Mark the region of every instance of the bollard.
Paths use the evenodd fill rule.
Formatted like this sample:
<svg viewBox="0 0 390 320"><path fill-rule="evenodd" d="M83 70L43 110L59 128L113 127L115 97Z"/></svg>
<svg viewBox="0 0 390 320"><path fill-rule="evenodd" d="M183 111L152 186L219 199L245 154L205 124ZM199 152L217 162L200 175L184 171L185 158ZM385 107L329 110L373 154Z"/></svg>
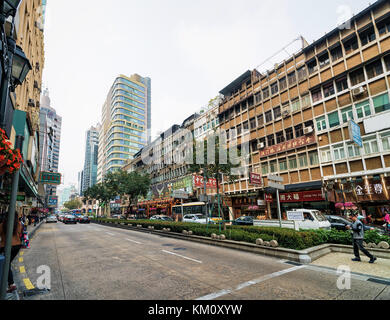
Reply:
<svg viewBox="0 0 390 320"><path fill-rule="evenodd" d="M5 263L5 256L1 254L0 257L0 284L1 282Z"/></svg>

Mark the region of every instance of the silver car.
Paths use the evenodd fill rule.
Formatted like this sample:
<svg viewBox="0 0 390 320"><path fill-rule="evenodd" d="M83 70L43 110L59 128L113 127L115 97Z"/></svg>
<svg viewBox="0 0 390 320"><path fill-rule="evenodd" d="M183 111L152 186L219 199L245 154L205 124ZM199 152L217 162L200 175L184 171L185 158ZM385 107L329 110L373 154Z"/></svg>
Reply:
<svg viewBox="0 0 390 320"><path fill-rule="evenodd" d="M57 219L56 216L52 215L46 218L46 223L57 223Z"/></svg>

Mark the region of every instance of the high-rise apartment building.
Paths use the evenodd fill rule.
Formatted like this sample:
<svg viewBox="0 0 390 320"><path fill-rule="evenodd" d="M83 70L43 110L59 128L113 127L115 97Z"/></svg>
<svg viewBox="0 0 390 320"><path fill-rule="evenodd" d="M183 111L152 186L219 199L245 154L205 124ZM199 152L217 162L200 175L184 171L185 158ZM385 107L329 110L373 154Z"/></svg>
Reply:
<svg viewBox="0 0 390 320"><path fill-rule="evenodd" d="M43 147L44 153L43 151L41 161L42 167L42 171L54 172L58 172L59 164L60 143L61 137L62 117L57 114L55 109L51 107L51 103L48 90L46 89L43 94L41 98L40 120L41 130L41 135L45 136L45 132L48 137L47 140L47 144ZM46 188L46 196L56 194L56 187L47 185ZM46 129L43 128L44 125Z"/></svg>
<svg viewBox="0 0 390 320"><path fill-rule="evenodd" d="M118 170L142 148L150 141L151 119L151 82L150 78L144 78L136 74L129 77L122 75L118 76L112 86L102 109L102 123L99 135L99 148L97 181L101 181L107 172Z"/></svg>
<svg viewBox="0 0 390 320"><path fill-rule="evenodd" d="M91 127L86 133L86 148L85 155L84 168L82 172L82 176L81 195L89 188L96 184L97 180L97 175L98 153L99 134L100 128L100 123L95 127Z"/></svg>

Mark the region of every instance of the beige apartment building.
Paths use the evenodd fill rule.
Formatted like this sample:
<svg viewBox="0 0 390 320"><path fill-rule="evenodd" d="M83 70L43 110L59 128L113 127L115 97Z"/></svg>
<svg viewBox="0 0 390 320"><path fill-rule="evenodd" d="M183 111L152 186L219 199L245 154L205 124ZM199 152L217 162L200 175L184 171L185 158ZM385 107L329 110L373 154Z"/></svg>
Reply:
<svg viewBox="0 0 390 320"><path fill-rule="evenodd" d="M265 184L261 187L252 185L247 176L234 183L224 183L224 190L236 216L246 214L276 217L275 191L267 188L269 173L282 176L287 192L279 196L284 210L300 207L309 207L325 210L350 202L354 206L381 218L384 208L389 205L390 173L390 106L389 101L390 81L390 1L377 1L372 5L352 18L349 29L336 28L288 59L277 64L274 69L261 73L256 70L246 72L220 92L225 98L219 109L221 130L228 131L230 141L237 139L239 145L245 137L250 143L250 161L247 171L263 174ZM363 146L358 148L349 133L351 119L359 125Z"/></svg>

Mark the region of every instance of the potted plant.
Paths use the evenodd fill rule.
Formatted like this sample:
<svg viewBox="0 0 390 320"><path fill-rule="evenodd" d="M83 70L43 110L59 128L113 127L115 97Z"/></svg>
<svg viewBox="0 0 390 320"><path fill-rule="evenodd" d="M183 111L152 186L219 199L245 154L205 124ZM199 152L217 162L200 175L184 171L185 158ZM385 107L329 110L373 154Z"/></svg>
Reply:
<svg viewBox="0 0 390 320"><path fill-rule="evenodd" d="M19 150L13 150L11 147L11 143L9 142L3 129L0 128L0 175L4 175L6 172L11 174L15 171L19 169L23 160Z"/></svg>

